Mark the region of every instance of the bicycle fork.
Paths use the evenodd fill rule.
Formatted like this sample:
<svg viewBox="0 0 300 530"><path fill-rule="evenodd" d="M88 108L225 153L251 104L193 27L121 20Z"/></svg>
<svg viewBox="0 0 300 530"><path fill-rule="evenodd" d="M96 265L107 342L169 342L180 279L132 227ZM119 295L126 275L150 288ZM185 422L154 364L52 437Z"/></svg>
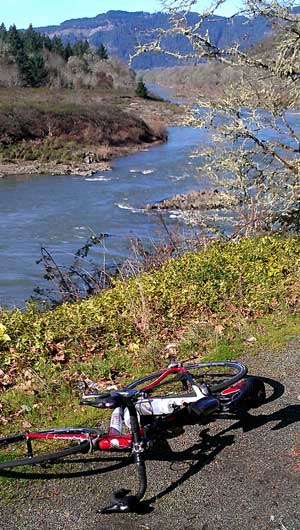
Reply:
<svg viewBox="0 0 300 530"><path fill-rule="evenodd" d="M136 495L129 495L131 490L121 488L113 493L113 504L101 510L100 513L105 514L120 512L124 513L128 512L132 512L136 510L140 501L144 497L147 487L147 480L146 467L144 457L144 453L145 447L140 432L140 428L136 409L134 404L129 400L124 399L124 406L129 410L132 436L132 451L137 471L139 483Z"/></svg>

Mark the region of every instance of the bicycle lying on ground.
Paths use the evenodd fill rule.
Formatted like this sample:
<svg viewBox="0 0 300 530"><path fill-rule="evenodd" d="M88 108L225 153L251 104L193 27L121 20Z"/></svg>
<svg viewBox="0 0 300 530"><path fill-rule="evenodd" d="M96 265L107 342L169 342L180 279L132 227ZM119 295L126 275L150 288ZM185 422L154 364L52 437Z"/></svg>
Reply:
<svg viewBox="0 0 300 530"><path fill-rule="evenodd" d="M265 389L263 381L257 377L247 375L247 367L239 362L225 361L227 362L210 362L187 365L183 365L179 362L172 362L165 370L148 375L128 385L125 389L101 393L90 393L83 395L81 404L103 409L112 409L109 431L105 434L98 429L85 427L69 427L27 432L0 439L0 446L5 456L0 458L0 471L27 465L36 465L46 462L53 462L70 455L80 453L91 453L95 451L129 451L133 455L139 478L139 486L136 495L129 495L130 490L121 489L115 493L112 505L103 509L102 513L124 512L135 511L146 492L147 482L145 459L146 452L161 441L177 435L178 429L182 432L185 425L205 424L217 418L221 413L228 413L240 416L252 408L259 407L265 400ZM33 443L44 446L40 455L33 451ZM47 448L54 442L59 443L59 448L52 452ZM27 453L26 457L21 456L19 444L24 444ZM67 447L62 447L62 443L68 443Z"/></svg>

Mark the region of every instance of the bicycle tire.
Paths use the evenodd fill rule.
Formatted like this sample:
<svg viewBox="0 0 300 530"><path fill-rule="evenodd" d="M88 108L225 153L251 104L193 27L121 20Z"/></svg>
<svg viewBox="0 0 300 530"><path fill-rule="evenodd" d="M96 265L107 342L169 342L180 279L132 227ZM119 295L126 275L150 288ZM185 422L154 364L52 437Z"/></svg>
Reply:
<svg viewBox="0 0 300 530"><path fill-rule="evenodd" d="M14 460L0 461L0 470L4 470L23 466L39 464L53 461L75 454L88 452L90 448L90 440L85 440L74 446L70 446L51 452L44 453L37 456L22 458L18 458ZM0 447L5 449L14 446L20 442L24 442L27 443L28 434L23 433L13 435L0 439ZM53 429L48 431L38 431L30 433L32 435L40 435L42 434L46 436L48 432L52 434L56 432ZM58 429L57 432L62 433L63 429Z"/></svg>
<svg viewBox="0 0 300 530"><path fill-rule="evenodd" d="M220 382L208 385L212 394L216 394L231 386L246 376L248 369L244 364L234 361L218 361L214 362L205 362L182 366L190 372L196 383L198 378L201 382L205 381L205 374L201 373L205 368L228 368L236 370L236 374L228 375ZM126 387L129 389L133 389L158 378L166 371L162 369L162 371L150 374L139 379L133 382ZM226 374L220 374L220 376L224 376ZM174 380L178 376L174 375ZM199 374L196 373L199 369ZM219 374L213 374L217 376Z"/></svg>
<svg viewBox="0 0 300 530"><path fill-rule="evenodd" d="M192 373L192 376L196 379L196 378L192 372L192 370L196 370L204 368L228 368L237 370L237 373L231 375L227 375L224 380L218 383L208 385L212 394L216 394L240 381L244 377L247 375L248 369L244 364L234 361L217 361L215 362L199 363L192 365L186 365L185 368ZM226 375L224 374L220 374L220 377ZM202 374L199 374L199 376L202 377Z"/></svg>

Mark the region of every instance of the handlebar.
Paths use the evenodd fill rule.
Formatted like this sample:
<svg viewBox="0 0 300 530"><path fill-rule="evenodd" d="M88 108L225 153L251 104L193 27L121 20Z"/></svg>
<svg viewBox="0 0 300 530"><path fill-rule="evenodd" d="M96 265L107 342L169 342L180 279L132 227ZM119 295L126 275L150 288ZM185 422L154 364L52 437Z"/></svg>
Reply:
<svg viewBox="0 0 300 530"><path fill-rule="evenodd" d="M130 389L125 389L121 390L101 393L89 394L83 395L83 398L79 404L84 405L92 406L98 408L108 408L112 409L124 405L128 405L128 402L131 402L135 399L144 394L142 391Z"/></svg>

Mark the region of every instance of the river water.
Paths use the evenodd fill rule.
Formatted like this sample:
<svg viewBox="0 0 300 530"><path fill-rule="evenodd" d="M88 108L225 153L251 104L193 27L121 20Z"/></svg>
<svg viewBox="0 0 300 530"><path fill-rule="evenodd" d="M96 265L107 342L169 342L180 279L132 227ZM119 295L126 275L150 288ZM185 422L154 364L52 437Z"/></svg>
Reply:
<svg viewBox="0 0 300 530"><path fill-rule="evenodd" d="M150 213L143 210L146 204L161 200L175 193L181 193L204 186L199 183L196 166L200 162L190 156L198 144L205 142L206 133L198 129L175 127L169 129L169 138L167 143L115 161L113 169L90 177L66 176L18 176L0 179L0 305L23 307L25 300L30 298L35 287L44 285L42 266L35 263L40 255L40 246L45 246L60 265L70 265L76 251L92 234L107 233L111 236L105 239L105 260L109 263L120 263L130 254L130 239L138 237L147 243L151 239L159 238L162 231L161 222L155 212ZM168 215L168 224L179 222Z"/></svg>
<svg viewBox="0 0 300 530"><path fill-rule="evenodd" d="M106 233L110 236L105 239L105 247L97 254L92 255L99 265L121 263L132 253L130 240L139 238L146 244L161 238L164 233L159 215L145 210L145 204L159 201L176 193L184 193L194 189L208 188L209 183L199 179L197 167L201 162L192 155L198 145L208 144L208 134L205 130L180 127L168 128L169 138L166 144L150 148L146 151L116 160L113 169L90 177L66 176L15 176L0 180L0 306L21 307L33 294L35 286L45 287L47 282L43 278L43 267L35 262L40 258L40 247L46 247L59 265L68 266L72 263L76 251L94 234ZM296 131L300 132L300 113L292 113L289 117ZM171 100L170 91L154 86L149 86L160 96ZM167 224L171 226L181 222L173 213L165 213ZM263 134L274 138L274 130L265 130Z"/></svg>

